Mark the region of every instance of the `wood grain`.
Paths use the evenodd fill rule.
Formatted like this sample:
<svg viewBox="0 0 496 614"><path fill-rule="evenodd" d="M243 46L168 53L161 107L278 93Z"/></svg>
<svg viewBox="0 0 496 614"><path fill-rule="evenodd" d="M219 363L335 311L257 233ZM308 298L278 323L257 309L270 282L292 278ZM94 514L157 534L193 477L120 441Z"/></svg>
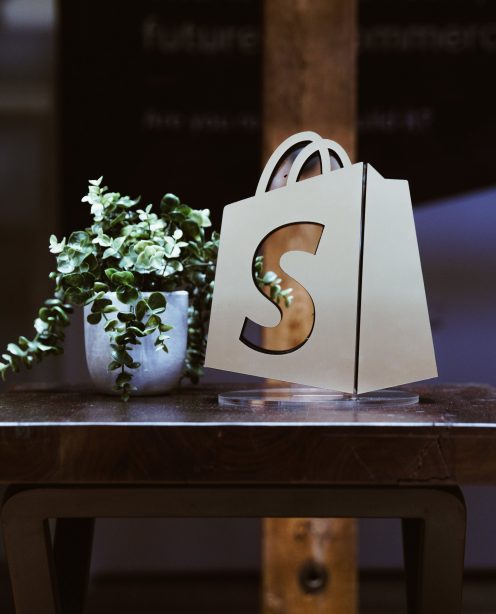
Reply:
<svg viewBox="0 0 496 614"><path fill-rule="evenodd" d="M347 410L303 406L296 409L225 408L218 405L217 396L224 388L208 387L182 390L167 396L136 398L125 404L115 398L80 392L24 392L0 394L0 483L62 484L163 483L220 484L406 485L473 484L496 485L496 389L473 385L468 386L425 386L417 389L421 396L419 405L406 408L384 407Z"/></svg>
<svg viewBox="0 0 496 614"><path fill-rule="evenodd" d="M355 147L357 6L355 0L299 0L292 2L281 0L266 0L264 4L265 18L264 49L264 148L266 157L290 134L303 130L313 130L340 143L353 158Z"/></svg>
<svg viewBox="0 0 496 614"><path fill-rule="evenodd" d="M357 607L356 598L355 564L356 558L356 523L347 519L306 518L284 519L269 518L264 521L263 559L268 563L264 569L263 582L264 611L268 614L304 613L327 614L331 612L346 612L355 611Z"/></svg>
<svg viewBox="0 0 496 614"><path fill-rule="evenodd" d="M282 141L293 133L309 129L336 141L345 148L353 161L355 147L356 65L357 9L355 0L300 0L293 2L282 0L266 0L264 4L265 17L264 56L264 149L266 159ZM264 577L263 608L264 614L313 614L318 612L349 614L356 612L356 544L354 520L307 520L306 524L309 528L304 541L293 540L295 526L301 526L301 520L271 520L264 521ZM279 265L280 256L286 251L305 248L310 251L318 239L319 231L309 224L278 231L264 247L265 267L277 272L286 286L293 286L294 300L292 308L284 312L282 322L275 329L264 329L263 345L268 349L285 350L296 346L304 340L313 317L313 304L302 285L291 283ZM310 557L328 569L334 580L331 586L317 593L306 594L296 580L298 569L305 557ZM317 534L325 533L334 536L324 549L320 548L315 530L318 526Z"/></svg>

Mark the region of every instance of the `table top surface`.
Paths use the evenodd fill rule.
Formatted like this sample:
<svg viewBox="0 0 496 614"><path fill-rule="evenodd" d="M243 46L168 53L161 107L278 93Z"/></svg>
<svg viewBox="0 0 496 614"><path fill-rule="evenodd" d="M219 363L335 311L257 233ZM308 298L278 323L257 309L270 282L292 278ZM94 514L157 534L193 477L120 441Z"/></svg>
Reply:
<svg viewBox="0 0 496 614"><path fill-rule="evenodd" d="M370 407L347 409L305 405L294 408L225 408L218 405L219 387L185 388L167 396L136 398L126 404L116 398L74 391L19 391L0 394L0 483L157 483L350 484L394 484L457 483L496 484L496 389L481 385L417 386L421 403L408 407Z"/></svg>
<svg viewBox="0 0 496 614"><path fill-rule="evenodd" d="M68 427L104 425L125 427L140 426L187 426L191 427L214 426L319 426L328 428L349 427L399 427L403 428L434 427L496 429L496 388L474 384L464 385L425 386L411 389L420 394L420 402L415 405L401 407L376 405L370 406L335 407L318 404L302 403L295 407L248 407L220 407L218 400L219 393L245 388L251 391L254 387L229 387L211 386L183 388L166 396L135 397L125 404L119 398L87 392L60 390L22 390L0 394L0 430L11 427L23 428L39 426Z"/></svg>

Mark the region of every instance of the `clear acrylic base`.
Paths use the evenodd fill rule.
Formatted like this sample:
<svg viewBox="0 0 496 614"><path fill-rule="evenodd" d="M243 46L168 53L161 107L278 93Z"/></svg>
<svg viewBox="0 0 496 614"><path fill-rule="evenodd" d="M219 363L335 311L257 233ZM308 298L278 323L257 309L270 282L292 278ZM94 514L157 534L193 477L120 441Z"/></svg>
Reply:
<svg viewBox="0 0 496 614"><path fill-rule="evenodd" d="M218 399L220 406L246 408L294 408L306 406L317 405L321 408L327 407L332 408L351 408L373 406L379 406L402 407L414 405L419 402L419 396L414 393L397 389L385 389L357 395L342 393L335 391L309 387L298 387L276 388L267 387L259 389L232 391L219 394Z"/></svg>

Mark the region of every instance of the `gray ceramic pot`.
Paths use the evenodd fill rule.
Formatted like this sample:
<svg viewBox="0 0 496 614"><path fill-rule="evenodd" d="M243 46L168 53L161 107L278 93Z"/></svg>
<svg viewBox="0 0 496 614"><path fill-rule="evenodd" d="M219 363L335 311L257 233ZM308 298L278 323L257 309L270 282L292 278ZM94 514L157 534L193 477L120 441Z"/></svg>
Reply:
<svg viewBox="0 0 496 614"><path fill-rule="evenodd" d="M167 300L167 307L161 317L164 322L173 326L172 330L167 333L170 337L167 343L169 352L157 351L154 345L156 334L141 338L141 344L131 350L134 361L141 363L141 368L132 371L133 375L133 383L139 390L133 394L140 395L149 395L166 393L177 385L183 372L187 345L188 315L188 294L185 290L169 293L163 293ZM85 306L84 310L85 322L85 345L87 366L93 383L100 392L116 394L113 389L117 371L109 372L107 368L112 359L109 338L104 329L103 321L97 325L88 324L86 317L91 311L91 306ZM115 293L107 293L106 295L120 310L127 310L128 306L122 304L117 298ZM150 293L142 293L145 299Z"/></svg>

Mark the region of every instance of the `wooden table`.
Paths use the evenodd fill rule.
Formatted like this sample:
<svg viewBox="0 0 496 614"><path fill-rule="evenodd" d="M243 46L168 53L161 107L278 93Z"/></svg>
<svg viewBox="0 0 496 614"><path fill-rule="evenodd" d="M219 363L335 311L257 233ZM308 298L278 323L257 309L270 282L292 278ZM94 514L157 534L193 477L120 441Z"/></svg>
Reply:
<svg viewBox="0 0 496 614"><path fill-rule="evenodd" d="M75 557L85 567L92 528L87 516L126 515L128 488L140 488L140 512L135 515L157 515L326 516L331 509L336 516L388 516L388 504L398 517L416 519L415 502L436 492L441 505L453 505L449 517L459 516L458 529L464 520L455 487L460 484L494 484L496 480L496 389L477 386L420 387L421 404L406 408L323 409L318 407L293 409L219 409L216 388L185 389L168 397L136 399L127 404L111 398L75 392L17 392L0 395L0 482L11 485L11 494L24 484L30 488L20 497L14 494L4 507L3 524L7 537L7 551L18 612L36 614L32 604L53 598L53 576L46 552L33 546L37 539L47 542L47 533L36 533L35 514L64 518L54 557L71 590L61 590L63 612L77 612L83 590L72 571ZM26 572L26 551L30 551L31 574L37 577L44 564L47 579L27 596L17 571ZM419 605L417 592L409 587L410 612L439 612L439 595L435 604ZM406 542L420 535L420 525L410 522ZM20 553L18 536L22 528L26 550ZM59 602L40 612L58 611ZM413 584L419 580L418 568L411 576ZM339 504L328 494L338 493ZM100 500L104 514L97 513Z"/></svg>
<svg viewBox="0 0 496 614"><path fill-rule="evenodd" d="M405 484L496 484L496 389L474 385L416 388L421 396L420 405L401 409L371 408L355 411L322 409L274 410L265 413L259 410L221 409L217 403L218 390L212 387L184 389L167 397L152 397L136 399L127 404L108 397L72 392L21 392L0 394L0 483L97 484L119 483L278 484L390 485Z"/></svg>

